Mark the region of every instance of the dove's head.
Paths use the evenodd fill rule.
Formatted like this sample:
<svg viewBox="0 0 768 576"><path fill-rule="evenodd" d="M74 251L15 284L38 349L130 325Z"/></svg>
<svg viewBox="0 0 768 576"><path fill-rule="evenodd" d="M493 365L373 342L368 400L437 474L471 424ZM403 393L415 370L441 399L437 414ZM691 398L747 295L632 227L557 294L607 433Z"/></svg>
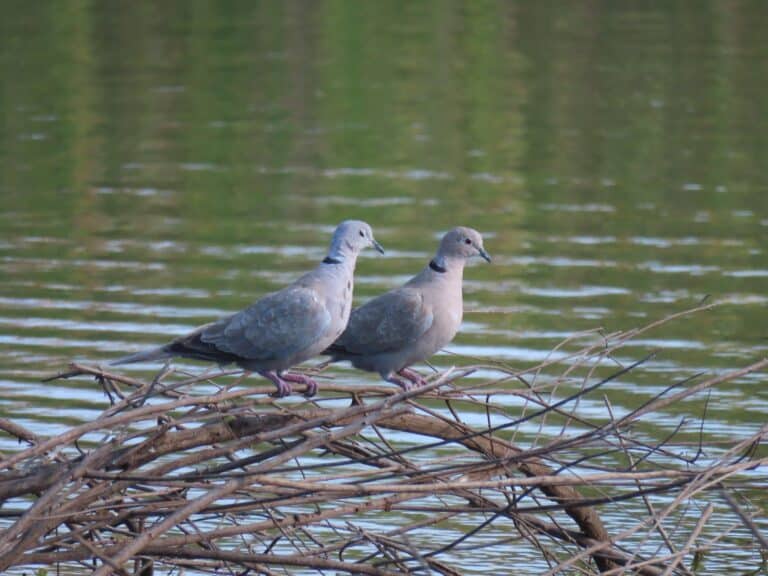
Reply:
<svg viewBox="0 0 768 576"><path fill-rule="evenodd" d="M441 241L437 256L437 261L446 260L465 260L477 256L481 257L490 263L491 258L484 248L481 234L472 228L462 227L456 227L445 234Z"/></svg>
<svg viewBox="0 0 768 576"><path fill-rule="evenodd" d="M356 255L365 248L372 247L382 254L385 252L382 247L375 239L370 225L363 221L355 220L346 220L339 224L334 233L329 252L329 257L336 258L346 255Z"/></svg>

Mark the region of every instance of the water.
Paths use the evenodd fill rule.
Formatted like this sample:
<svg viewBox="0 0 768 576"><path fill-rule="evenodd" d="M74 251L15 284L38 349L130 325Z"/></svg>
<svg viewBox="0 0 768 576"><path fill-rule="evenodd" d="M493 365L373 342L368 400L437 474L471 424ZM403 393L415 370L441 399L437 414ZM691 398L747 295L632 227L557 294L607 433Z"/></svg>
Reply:
<svg viewBox="0 0 768 576"><path fill-rule="evenodd" d="M107 401L89 381L38 382L67 361L104 362L240 308L297 276L322 258L331 229L342 218L369 220L387 251L385 258L366 253L359 263L356 297L360 302L407 279L429 260L441 231L460 223L482 230L495 263L471 266L465 273L465 325L450 352L522 367L540 361L568 335L600 327L609 332L636 327L711 298L727 304L647 334L624 353L660 352L655 360L605 389L619 414L638 406L669 383L702 370L710 374L741 367L767 355L768 115L768 41L764 33L768 7L760 2L630 3L434 2L415 3L271 2L212 5L169 1L160 5L83 3L34 7L12 1L0 22L0 200L0 413L42 434L52 434L97 415ZM738 379L713 390L708 411L708 438L714 442L748 437L768 418L768 392L763 374ZM699 417L703 401L696 399L655 415L644 431L664 435L684 416ZM742 557L708 558L707 570L752 567L757 553L751 549ZM340 366L333 374L344 383L376 379ZM601 400L583 402L584 415L600 414ZM469 360L444 354L434 360L440 367ZM14 441L1 439L0 450L18 449ZM608 515L610 528L626 520ZM765 509L765 495L752 496Z"/></svg>

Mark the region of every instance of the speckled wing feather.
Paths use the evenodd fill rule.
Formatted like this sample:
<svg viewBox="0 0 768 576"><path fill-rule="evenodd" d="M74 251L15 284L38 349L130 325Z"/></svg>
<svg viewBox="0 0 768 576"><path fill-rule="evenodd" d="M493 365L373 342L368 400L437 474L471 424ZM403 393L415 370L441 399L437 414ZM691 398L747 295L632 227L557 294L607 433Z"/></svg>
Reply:
<svg viewBox="0 0 768 576"><path fill-rule="evenodd" d="M268 360L288 358L309 347L324 335L331 322L331 315L311 288L292 286L283 290L266 296L251 306L232 316L210 325L200 333L200 340L204 343L215 347L222 352L252 360Z"/></svg>
<svg viewBox="0 0 768 576"><path fill-rule="evenodd" d="M415 343L431 327L433 320L432 311L425 306L422 294L416 290L402 288L385 294L354 310L351 315L349 323L344 333L327 351L332 354L369 355L399 350Z"/></svg>

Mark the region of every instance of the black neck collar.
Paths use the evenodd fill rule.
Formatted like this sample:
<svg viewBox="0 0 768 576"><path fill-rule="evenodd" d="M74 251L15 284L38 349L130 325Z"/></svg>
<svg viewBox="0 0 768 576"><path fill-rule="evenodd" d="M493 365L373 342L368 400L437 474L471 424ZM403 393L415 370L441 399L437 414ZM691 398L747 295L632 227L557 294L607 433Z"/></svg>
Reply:
<svg viewBox="0 0 768 576"><path fill-rule="evenodd" d="M323 259L322 263L327 264L338 264L342 263L342 260L337 259L330 256L328 256Z"/></svg>
<svg viewBox="0 0 768 576"><path fill-rule="evenodd" d="M434 259L429 262L429 268L430 268L434 271L440 273L444 273L447 271L445 267L440 266Z"/></svg>

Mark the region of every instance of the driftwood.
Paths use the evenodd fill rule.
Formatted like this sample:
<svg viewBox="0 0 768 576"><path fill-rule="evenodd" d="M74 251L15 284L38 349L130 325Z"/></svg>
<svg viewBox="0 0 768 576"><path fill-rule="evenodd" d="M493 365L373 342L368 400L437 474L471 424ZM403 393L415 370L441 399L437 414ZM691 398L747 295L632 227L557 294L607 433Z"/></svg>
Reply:
<svg viewBox="0 0 768 576"><path fill-rule="evenodd" d="M768 462L756 449L768 436L766 425L752 437L718 449L715 457L700 445L694 457L686 456L691 446L674 444L674 436L654 445L632 429L639 419L722 383L768 367L768 359L711 378L700 377L674 385L629 414L614 418L606 394L604 419L593 422L581 416L578 405L649 359L622 367L610 366L613 354L635 336L683 316L710 308L701 307L626 333L580 335L561 346L562 356L521 372L501 364L468 366L434 375L427 387L405 393L389 386L342 386L329 381L313 401L278 401L269 396L272 387L232 379L232 372L179 377L169 369L148 382L76 363L55 377L95 377L112 401L99 418L45 439L7 419L0 419L0 429L27 445L0 460L0 572L22 567L87 566L95 575L165 573L173 567L199 573L283 573L293 570L377 575L432 572L454 576L477 542L505 553L510 566L499 567L499 573L517 573L513 551L526 546L541 556L538 572L688 574L699 557L720 543L724 533L706 534L706 523L714 514L727 515L730 529L747 534L756 550L768 551L759 522L759 506L741 496ZM610 534L599 511L641 501L648 514ZM558 425L562 432L543 443L531 437L515 442L521 426ZM680 519L685 505L699 499L708 503L693 527L683 529ZM448 533L456 522L464 528L461 534L433 539L424 534ZM465 424L466 416L484 414L485 426ZM497 377L480 381L470 376L479 370ZM653 555L644 551L647 543L658 544ZM504 403L516 395L515 410Z"/></svg>

